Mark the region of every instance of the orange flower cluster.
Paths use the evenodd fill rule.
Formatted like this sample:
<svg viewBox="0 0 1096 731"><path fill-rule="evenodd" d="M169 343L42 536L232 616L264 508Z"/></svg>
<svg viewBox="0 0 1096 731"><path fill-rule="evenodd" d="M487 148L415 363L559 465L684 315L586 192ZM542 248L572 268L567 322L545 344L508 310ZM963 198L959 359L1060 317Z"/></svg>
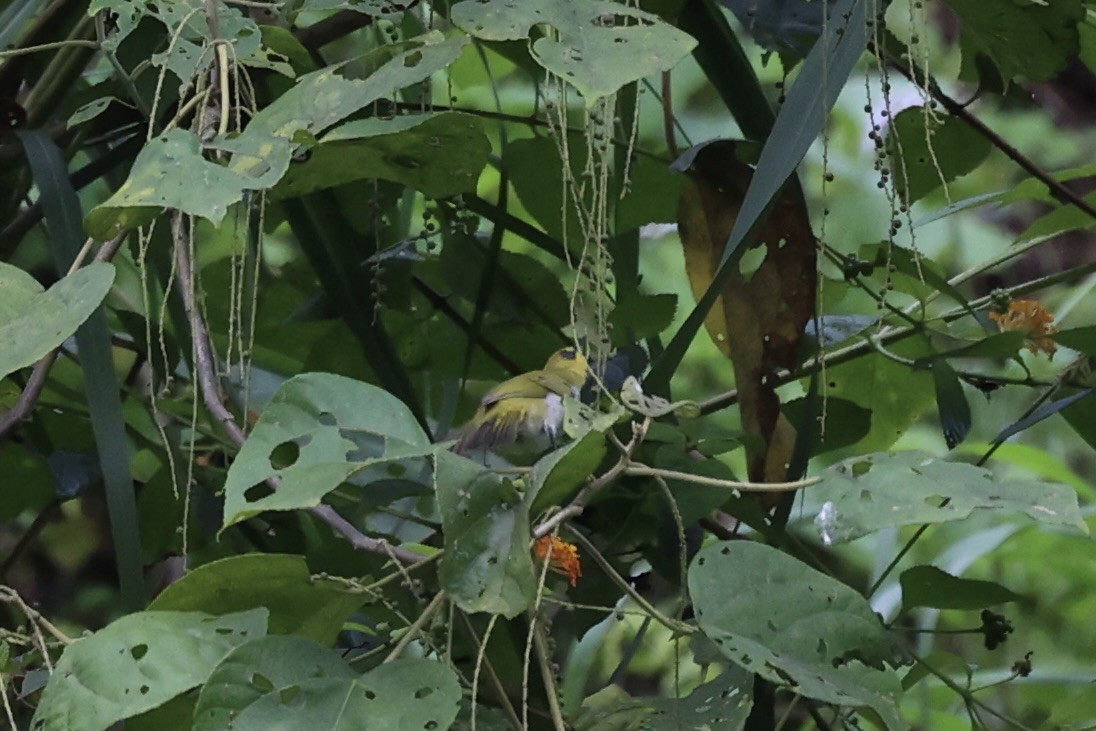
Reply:
<svg viewBox="0 0 1096 731"><path fill-rule="evenodd" d="M567 576L571 586L576 586L578 580L582 574L579 554L577 546L566 542L555 536L547 535L536 540L533 548L534 554L539 561L548 560L550 569Z"/></svg>
<svg viewBox="0 0 1096 731"><path fill-rule="evenodd" d="M1013 300L1006 311L1002 313L990 312L988 316L996 322L1002 331L1017 331L1025 333L1029 340L1026 346L1034 355L1044 351L1052 358L1056 350L1056 344L1048 337L1058 332L1058 328L1053 325L1053 315L1041 306L1038 302L1031 300Z"/></svg>

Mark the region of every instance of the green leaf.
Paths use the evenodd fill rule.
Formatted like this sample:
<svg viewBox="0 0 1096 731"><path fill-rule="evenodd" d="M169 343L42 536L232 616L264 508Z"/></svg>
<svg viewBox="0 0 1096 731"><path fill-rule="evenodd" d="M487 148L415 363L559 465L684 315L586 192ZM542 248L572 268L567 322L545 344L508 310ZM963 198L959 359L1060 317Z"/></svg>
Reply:
<svg viewBox="0 0 1096 731"><path fill-rule="evenodd" d="M321 729L325 731L401 731L450 728L456 718L461 698L461 688L454 670L442 663L423 659L403 659L382 665L358 678L305 678L278 692L267 693L243 710L232 722L232 731L298 731L302 729Z"/></svg>
<svg viewBox="0 0 1096 731"><path fill-rule="evenodd" d="M205 682L213 668L235 647L266 634L266 610L254 610L218 617L198 612L140 612L123 617L98 632L67 647L57 663L43 694L31 725L32 731L102 731L113 724L157 707L178 695Z"/></svg>
<svg viewBox="0 0 1096 731"><path fill-rule="evenodd" d="M895 704L900 687L897 675L888 667L897 650L868 602L851 588L770 547L749 540L712 544L699 552L689 571L689 586L699 626L725 656L738 665L779 685L787 685L803 696L842 705L869 706L883 718L888 728L905 728Z"/></svg>
<svg viewBox="0 0 1096 731"><path fill-rule="evenodd" d="M1062 405L1060 412L1063 417L1081 438L1094 449L1096 449L1096 407L1096 399L1092 389L1088 389L1080 398L1069 397L1070 401Z"/></svg>
<svg viewBox="0 0 1096 731"><path fill-rule="evenodd" d="M31 302L43 292L43 288L31 274L20 268L0 261L0 322L6 323L17 317L28 308Z"/></svg>
<svg viewBox="0 0 1096 731"><path fill-rule="evenodd" d="M353 678L355 673L338 654L310 639L303 637L274 635L256 639L234 648L212 672L200 691L193 715L193 731L221 731L233 727L234 719L248 707L270 692L280 692L301 682L316 678Z"/></svg>
<svg viewBox="0 0 1096 731"><path fill-rule="evenodd" d="M947 0L961 20L960 43L963 58L960 78L971 81L981 76L976 69L979 56L989 58L1006 82L1017 77L1022 77L1035 81L1047 81L1057 75L1079 48L1078 24L1085 16L1085 7L1081 0L1048 0L1044 2L1017 3L1013 2L986 2L982 0Z"/></svg>
<svg viewBox="0 0 1096 731"><path fill-rule="evenodd" d="M955 358L1004 358L1016 355L1026 340L1027 334L1020 331L1005 331L990 335L969 345L917 359L914 364L915 369L928 367L937 361Z"/></svg>
<svg viewBox="0 0 1096 731"><path fill-rule="evenodd" d="M506 168L515 191L526 211L552 238L563 240L565 225L569 242L581 241L583 235L572 203L568 205L564 217L562 163L557 142L548 136L512 140L505 149ZM661 163L642 156L636 158L631 169L631 185L617 205L617 230L622 233L650 222L666 222L676 220L677 193L683 182L682 177ZM573 177L580 180L588 159L585 141L579 135L568 135L569 161Z"/></svg>
<svg viewBox="0 0 1096 731"><path fill-rule="evenodd" d="M739 667L731 665L712 680L697 687L685 698L654 698L648 700L653 713L643 728L650 731L737 731L742 728L753 706L753 677Z"/></svg>
<svg viewBox="0 0 1096 731"><path fill-rule="evenodd" d="M948 448L953 449L965 439L971 427L971 416L970 407L956 373L944 359L933 363L929 366L933 376L938 413L943 434Z"/></svg>
<svg viewBox="0 0 1096 731"><path fill-rule="evenodd" d="M961 610L975 610L1019 600L1021 596L994 582L959 578L933 566L916 566L903 572L900 577L903 612L918 607Z"/></svg>
<svg viewBox="0 0 1096 731"><path fill-rule="evenodd" d="M441 585L457 606L467 612L488 612L512 618L529 607L535 593L535 579L532 562L528 510L511 483L472 461L448 452L439 452L436 456L436 493L445 536L445 550L439 570Z"/></svg>
<svg viewBox="0 0 1096 731"><path fill-rule="evenodd" d="M697 43L691 37L654 15L635 8L604 0L573 0L564 4L548 0L526 0L519 2L504 0L467 0L452 6L451 21L470 35L488 41L526 41L534 27L548 25L557 30L556 34L539 36L531 45L532 56L540 65L577 88L590 107L601 98L614 93L626 85L656 73L669 70L690 52Z"/></svg>
<svg viewBox="0 0 1096 731"><path fill-rule="evenodd" d="M21 368L31 366L63 343L85 322L104 300L114 281L115 269L110 263L94 263L62 278L47 291L32 293L28 279L14 274L10 265L0 264L0 314L6 315L0 322L0 379Z"/></svg>
<svg viewBox="0 0 1096 731"><path fill-rule="evenodd" d="M348 478L367 467L428 455L435 449L406 405L376 386L332 374L309 373L288 380L276 391L230 468L225 485L224 528L266 510L293 510L317 505L324 496ZM265 484L271 479L281 481L276 492Z"/></svg>
<svg viewBox="0 0 1096 731"><path fill-rule="evenodd" d="M312 579L304 557L284 554L247 554L221 559L201 566L189 572L158 595L149 607L155 610L201 611L216 615L263 607L269 611L269 633L274 634L292 634L305 636L326 644L333 642L347 617L365 601L362 595L345 592L328 583Z"/></svg>
<svg viewBox="0 0 1096 731"><path fill-rule="evenodd" d="M1079 511L1076 492L1067 486L1033 481L998 481L990 471L967 464L942 461L920 452L878 453L852 458L826 470L820 483L810 488L813 499L823 505L814 521L824 544L830 545L855 539L886 527L927 523L939 523L965 519L976 510L988 510L1021 512L1042 523L1075 527L1086 534L1087 529ZM940 505L945 498L951 501L946 505Z"/></svg>
<svg viewBox="0 0 1096 731"><path fill-rule="evenodd" d="M637 294L617 303L609 318L614 345L620 347L659 335L671 325L677 308L677 294Z"/></svg>
<svg viewBox="0 0 1096 731"><path fill-rule="evenodd" d="M1090 214L1072 205L1060 204L1056 200L1057 208L1039 217L1017 237L1017 243L1024 243L1039 240L1044 240L1064 232L1089 229L1096 225L1096 221ZM1091 206L1096 205L1096 193L1090 193L1084 196L1084 200Z"/></svg>
<svg viewBox="0 0 1096 731"><path fill-rule="evenodd" d="M933 402L932 377L927 372L913 370L880 354L872 354L826 370L824 394L829 397L842 399L871 412L871 425L868 434L841 454L861 453L889 448ZM923 354L927 347L922 341L909 340L890 347L893 353L907 357Z"/></svg>
<svg viewBox="0 0 1096 731"><path fill-rule="evenodd" d="M469 43L468 37L458 35L447 39L437 30L415 39L383 48L372 54L348 60L302 76L293 87L255 115L240 138L279 138L287 141L309 136L319 137L332 126L383 98L390 98L394 92L420 82L453 63ZM364 79L354 78L351 64L375 63L389 55L393 56ZM243 161L233 160L233 166L244 165Z"/></svg>
<svg viewBox="0 0 1096 731"><path fill-rule="evenodd" d="M874 414L870 410L847 400L826 395L824 414L812 415L819 420L825 418L821 428L813 428L813 443L809 453L814 456L827 452L844 448L857 443L870 433ZM809 425L803 422L805 417L804 410L812 402L809 398L803 397L787 402L781 409L799 433L803 434Z"/></svg>
<svg viewBox="0 0 1096 731"><path fill-rule="evenodd" d="M407 115L388 120L376 118L353 121L336 128L322 137L304 162L290 166L288 172L272 192L275 198L291 197L361 179L384 179L400 183L421 191L428 197L440 198L474 190L491 148L479 117L453 112L439 114Z"/></svg>
<svg viewBox="0 0 1096 731"><path fill-rule="evenodd" d="M988 155L991 149L990 142L961 119L953 116L941 117L920 106L908 108L895 115L889 127L887 141L891 170L897 190L904 200L911 202L919 200L940 187L974 170Z"/></svg>
<svg viewBox="0 0 1096 731"><path fill-rule="evenodd" d="M604 433L591 431L584 436L540 458L534 465L528 479L529 485L525 498L530 514L535 516L551 506L560 506L589 480L607 452Z"/></svg>
<svg viewBox="0 0 1096 731"><path fill-rule="evenodd" d="M195 132L174 128L151 140L140 151L124 184L106 201L91 211L85 219L85 226L89 234L99 240L108 239L126 230L149 222L165 207L206 219L218 226L231 206L241 201L245 190L260 190L270 187L280 178L288 164L288 154L282 155L280 165L269 166L254 175L246 174L208 160L203 155L203 145Z"/></svg>
<svg viewBox="0 0 1096 731"><path fill-rule="evenodd" d="M1096 355L1096 325L1059 331L1049 336L1057 343L1064 346L1088 355Z"/></svg>

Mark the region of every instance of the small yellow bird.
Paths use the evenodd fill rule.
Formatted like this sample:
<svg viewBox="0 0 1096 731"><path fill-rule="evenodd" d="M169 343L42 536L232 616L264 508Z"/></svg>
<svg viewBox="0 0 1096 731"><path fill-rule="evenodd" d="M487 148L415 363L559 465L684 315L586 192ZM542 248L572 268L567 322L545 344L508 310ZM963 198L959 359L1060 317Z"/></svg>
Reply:
<svg viewBox="0 0 1096 731"><path fill-rule="evenodd" d="M543 369L520 374L495 386L484 396L476 413L462 429L452 451L461 454L501 447L512 444L523 438L535 438L545 434L554 443L564 418L563 397L568 396L577 397L588 376L588 362L584 354L575 347L566 347L554 353L548 360Z"/></svg>

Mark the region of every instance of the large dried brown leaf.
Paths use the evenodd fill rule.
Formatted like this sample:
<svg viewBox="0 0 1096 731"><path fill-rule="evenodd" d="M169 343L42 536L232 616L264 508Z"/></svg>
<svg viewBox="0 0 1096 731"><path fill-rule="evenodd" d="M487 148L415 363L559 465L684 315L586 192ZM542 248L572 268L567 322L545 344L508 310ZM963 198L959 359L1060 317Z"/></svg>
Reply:
<svg viewBox="0 0 1096 731"><path fill-rule="evenodd" d="M750 455L751 479L783 480L794 444L794 430L780 415L780 402L773 385L775 370L795 366L806 324L814 314L816 277L816 248L804 202L799 193L783 192L764 224L756 244L743 255L705 321L706 328L716 345L733 363L743 427L747 434L760 437L768 449ZM754 170L739 158L734 141L721 140L710 143L697 152L686 171L688 179L679 199L678 222L691 288L698 301L711 284Z"/></svg>

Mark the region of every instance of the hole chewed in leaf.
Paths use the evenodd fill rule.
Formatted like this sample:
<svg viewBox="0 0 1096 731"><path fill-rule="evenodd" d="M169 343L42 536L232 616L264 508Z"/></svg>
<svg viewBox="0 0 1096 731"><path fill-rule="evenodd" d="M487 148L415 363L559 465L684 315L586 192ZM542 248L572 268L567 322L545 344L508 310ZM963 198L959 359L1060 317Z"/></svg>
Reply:
<svg viewBox="0 0 1096 731"><path fill-rule="evenodd" d="M244 491L244 497L247 502L252 503L262 500L274 494L274 490L264 481L256 484L248 488Z"/></svg>

